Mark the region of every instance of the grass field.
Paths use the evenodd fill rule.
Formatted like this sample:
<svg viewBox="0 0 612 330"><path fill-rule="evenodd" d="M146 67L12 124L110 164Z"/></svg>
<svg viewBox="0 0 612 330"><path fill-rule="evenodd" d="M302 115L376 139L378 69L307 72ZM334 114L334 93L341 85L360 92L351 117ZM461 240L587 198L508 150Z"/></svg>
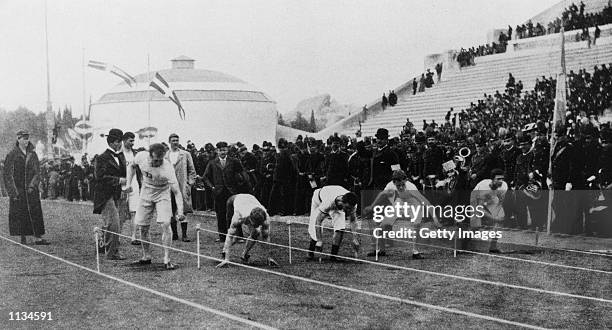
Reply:
<svg viewBox="0 0 612 330"><path fill-rule="evenodd" d="M181 267L174 271L162 270L162 250L153 246L153 265L141 266L134 264L142 251L122 240L121 252L129 258L124 261L102 261L102 272L146 287L276 328L361 328L365 329L444 328L470 329L515 328L513 326L327 287L235 266L223 269L215 269L216 261L202 259L202 269L198 270L194 256L171 251L171 259ZM244 328L243 324L178 303L74 267L0 239L0 328L149 328ZM372 292L548 328L612 328L612 304L491 285L356 262L338 264L324 261L320 264L305 261L305 252L293 252L293 264L288 263L288 249L272 248L274 257L281 265L275 271ZM607 274L532 264L477 255L461 255L454 259L451 251L423 247L427 260L411 260L408 247L396 246L381 262L442 273L580 295L612 299L612 275ZM47 238L53 245L32 247L93 269L97 266L92 228L101 224L101 217L92 214L90 205L43 201ZM602 270L612 271L612 258L600 256L588 256L567 252L542 250L535 253L517 257ZM10 311L43 311L52 313L54 321L9 321ZM202 232L201 253L219 258L222 245L214 242L216 234ZM195 238L194 225L199 222L204 229L217 229L214 217L190 215L190 237ZM306 249L308 238L305 226L292 225L292 244ZM288 241L286 224L272 223L272 242L286 245ZM7 236L8 201L0 198L0 235ZM267 248L257 245L252 252L252 264L264 269ZM195 252L196 242L177 242L174 247ZM231 260L237 260L243 245L236 245ZM159 228L154 228L152 240L161 243ZM340 254L351 255L346 243Z"/></svg>

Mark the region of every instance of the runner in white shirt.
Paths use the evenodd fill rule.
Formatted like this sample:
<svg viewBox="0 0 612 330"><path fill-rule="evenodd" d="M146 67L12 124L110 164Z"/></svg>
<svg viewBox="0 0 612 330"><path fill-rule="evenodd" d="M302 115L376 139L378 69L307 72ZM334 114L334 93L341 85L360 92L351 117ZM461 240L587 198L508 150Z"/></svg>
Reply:
<svg viewBox="0 0 612 330"><path fill-rule="evenodd" d="M230 260L230 247L235 244L238 238L235 236L239 228L244 225L247 226L247 232L251 232L247 240L241 259L244 263L248 263L250 257L249 252L258 240L270 242L269 233L269 216L266 210L254 196L249 194L238 194L230 197L227 202L227 218L230 225L228 232L229 239L226 238L222 254L225 260L216 266L219 268L227 265ZM268 258L268 265L273 265L278 266L277 262L269 256ZM268 246L269 255L271 251Z"/></svg>
<svg viewBox="0 0 612 330"><path fill-rule="evenodd" d="M416 186L407 180L408 177L402 169L393 171L392 176L392 181L388 183L383 191L378 194L374 202L369 206L364 209L364 213L370 219L374 206L378 206L394 205L397 203L407 203L410 205L421 205L424 207L431 204L418 190ZM397 216L387 217L378 223L370 220L372 233L377 228L381 228L385 231L390 231L398 219ZM386 256L386 247L392 247L394 242L380 237L378 247L378 256ZM410 227L418 232L420 230L422 220L419 213L415 219L408 219L407 223ZM418 235L412 240L412 259L424 259L423 255L416 249L416 243ZM376 256L376 238L372 238L372 250L366 255L371 256ZM441 227L439 220L435 215L432 215L434 223L437 227Z"/></svg>
<svg viewBox="0 0 612 330"><path fill-rule="evenodd" d="M311 202L310 220L308 229L311 239L309 249L309 260L314 260L314 251L321 252L323 247L322 232L322 223L324 219L331 219L334 232L332 240L331 261L343 261L342 259L338 259L334 256L338 254L343 235L347 228L346 220L349 219L349 229L352 235L352 244L354 251L354 257L357 258L360 244L356 234L356 208L358 201L357 195L340 186L330 185L315 190Z"/></svg>
<svg viewBox="0 0 612 330"><path fill-rule="evenodd" d="M145 242L150 242L150 223L155 210L157 214L157 223L161 224L162 232L162 245L164 245L164 265L167 270L173 270L177 266L169 261L169 251L167 247L171 246L172 240L172 231L170 227L170 221L172 214L170 195L171 189L176 199L179 217L177 217L179 221L184 220L182 197L173 167L168 161L164 160L165 148L162 144L152 144L148 152L144 151L137 154L132 165L128 167L127 176L127 181L130 182L134 175L136 167L139 168L142 174L142 187L140 193L140 202L136 212L135 219L136 224L140 227L143 249L143 258L138 261L142 264L151 264L150 244Z"/></svg>
<svg viewBox="0 0 612 330"><path fill-rule="evenodd" d="M475 207L480 205L484 207L484 215L481 217L474 216L470 221L471 228L480 228L483 222L493 223L493 227L497 227L504 221L505 215L503 207L503 203L508 187L504 179L504 172L500 169L493 169L491 172L491 179L485 179L479 182L472 191L470 198L470 204ZM497 247L497 238L492 238L490 243L489 252L494 253L502 253Z"/></svg>

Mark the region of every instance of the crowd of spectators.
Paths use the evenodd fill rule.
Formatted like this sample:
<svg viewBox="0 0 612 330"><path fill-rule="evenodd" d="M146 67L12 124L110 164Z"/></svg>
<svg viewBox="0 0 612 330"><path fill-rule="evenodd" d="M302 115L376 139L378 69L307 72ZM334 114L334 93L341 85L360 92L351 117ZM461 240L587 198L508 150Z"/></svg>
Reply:
<svg viewBox="0 0 612 330"><path fill-rule="evenodd" d="M498 136L500 130L518 133L526 124L539 122L548 123L552 117L556 88L556 80L551 77L547 78L543 76L536 79L534 89L530 91L523 91L523 81L516 81L510 73L504 92L497 91L493 94L484 94L483 98L472 104L467 108L451 115L453 109L447 113L445 123L439 126L434 122L424 125L424 130L431 129L439 130L446 135L452 135L458 130L467 135L484 134L488 136ZM612 86L610 65L594 66L592 73L583 68L577 73L570 71L566 78L569 89L567 100L567 122L569 126L570 132L576 132L578 122L591 121L602 113L612 103ZM407 125L404 131L409 131Z"/></svg>
<svg viewBox="0 0 612 330"><path fill-rule="evenodd" d="M545 26L539 23L534 25L531 20L524 24L516 26L516 39L521 39L540 36L550 34L559 33L563 27L564 31L579 30L584 30L592 27L596 27L612 23L612 7L609 3L601 12L595 13L585 13L585 4L581 1L579 6L573 3L563 11L561 16L550 22Z"/></svg>
<svg viewBox="0 0 612 330"><path fill-rule="evenodd" d="M592 41L595 44L601 33L599 26L612 23L612 5L609 3L601 12L595 13L584 13L585 6L582 1L578 7L574 3L563 11L562 16L550 22L545 26L538 22L535 25L530 19L526 24L517 25L514 31L510 25L506 32L501 32L497 42L470 48L467 49L463 48L455 55L460 67L474 65L474 61L475 57L483 56L500 53L504 53L507 49L508 41L513 39L513 31L514 33L514 39L522 39L552 34L561 32L562 27L565 31L580 30L575 36L575 41ZM592 37L588 29L594 27L595 29Z"/></svg>
<svg viewBox="0 0 612 330"><path fill-rule="evenodd" d="M412 90L412 94L414 95L418 92L424 92L426 88L431 88L434 84L434 72L431 71L431 69L427 69L426 72L421 74L421 75L418 81L416 77L411 81L410 86ZM381 100L381 105L383 111L389 106L394 107L398 101L398 97L394 90L389 90L388 94L383 93ZM441 79L443 67L443 63L437 63L434 68L436 77L438 83ZM365 120L367 116L364 116L364 120Z"/></svg>
<svg viewBox="0 0 612 330"><path fill-rule="evenodd" d="M445 179L442 163L452 159L460 146L474 149L473 154L485 152L488 156L485 168L474 169L482 165L475 158L470 160L471 185L488 176L489 167L500 167L507 172L512 170L501 155L506 141L517 141L528 132L525 128L530 127L540 137L534 145L542 172L546 173L551 146L547 146L554 103L556 79L543 77L536 79L534 90L524 91L522 83L509 74L505 91L488 94L456 114L452 108L447 114L443 124L423 122L422 133L408 120L400 137L390 137L386 129L380 128L375 137L354 138L335 134L325 140L300 136L294 141L279 140L276 144L266 141L260 146L256 144L250 148L239 142L229 145L229 156L238 160L241 166L236 180L239 192L254 194L272 215L303 215L308 213L313 189L326 185L340 185L358 193L363 189L379 189L391 180L387 167L376 169L378 157L390 157L387 150L392 151L391 155L418 188L427 189L427 178L432 176L438 180ZM609 65L595 66L591 72L584 69L568 73L568 92L567 130L564 136L576 146L576 155L583 155L581 178L592 172L584 163L598 163L599 152L587 152L594 146L583 146L585 139L592 139L599 131L606 132L606 139L612 140L612 130L597 121L598 116L612 104L612 75ZM43 198L56 198L61 195L68 200L90 199L91 186L96 182L92 174L96 159L84 158L79 166L70 157L58 163L43 162L41 173L41 193ZM192 188L192 202L195 210L214 210L214 193L203 179L208 163L217 158L217 149L211 142L198 149L194 144L188 141L185 148L192 156L197 178ZM561 232L569 232L575 229L561 228ZM478 149L487 146L486 152Z"/></svg>

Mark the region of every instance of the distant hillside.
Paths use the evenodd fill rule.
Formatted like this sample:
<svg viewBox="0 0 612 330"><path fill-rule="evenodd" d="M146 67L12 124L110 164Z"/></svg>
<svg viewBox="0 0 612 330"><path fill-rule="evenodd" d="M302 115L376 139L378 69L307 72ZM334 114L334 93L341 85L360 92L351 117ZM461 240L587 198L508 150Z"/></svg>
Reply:
<svg viewBox="0 0 612 330"><path fill-rule="evenodd" d="M360 107L353 105L345 105L341 104L332 98L330 94L323 94L318 96L310 97L299 102L294 110L288 113L282 114L284 121L288 124L295 120L297 118L297 114L300 113L305 120L310 120L311 112L314 111L314 114L317 131L322 129L346 117L351 113L359 112Z"/></svg>

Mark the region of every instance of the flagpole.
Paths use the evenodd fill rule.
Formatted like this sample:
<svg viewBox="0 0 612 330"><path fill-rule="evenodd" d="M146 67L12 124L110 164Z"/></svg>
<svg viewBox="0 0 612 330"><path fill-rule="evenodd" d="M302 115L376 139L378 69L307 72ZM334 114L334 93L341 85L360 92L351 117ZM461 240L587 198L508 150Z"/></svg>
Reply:
<svg viewBox="0 0 612 330"><path fill-rule="evenodd" d="M52 107L50 93L50 79L49 58L48 35L48 25L47 0L45 0L44 14L45 18L45 44L46 66L47 88L46 114L47 124L47 155L52 158L54 153L53 148L52 140L53 134L53 127L55 124L55 116L53 112Z"/></svg>
<svg viewBox="0 0 612 330"><path fill-rule="evenodd" d="M83 105L82 116L82 120L85 121L87 120L86 115L87 110L86 103L86 91L85 66L85 49L83 46L82 51L82 101ZM86 149L86 137L83 135L81 135L82 144L81 146L83 153Z"/></svg>
<svg viewBox="0 0 612 330"><path fill-rule="evenodd" d="M153 93L150 93L150 97L148 99L147 106L148 122L147 127L151 127L151 111L150 107L151 103L151 100ZM148 52L147 57L147 82L151 82L150 71L150 55ZM148 134L148 146L150 146L151 142L150 140L151 138L150 134Z"/></svg>
<svg viewBox="0 0 612 330"><path fill-rule="evenodd" d="M49 59L48 34L48 28L47 7L47 1L45 0L45 39L46 61L46 65L47 87L47 110L51 109L50 86L50 80Z"/></svg>
<svg viewBox="0 0 612 330"><path fill-rule="evenodd" d="M565 50L564 30L563 23L560 31L561 39L560 72L557 76L556 92L552 123L551 128L549 161L548 174L550 174L552 182L552 159L554 154L556 143L556 131L558 127L562 127L565 123L565 113L567 110L567 99L566 90L567 86L566 75ZM552 206L554 191L552 185L549 190L547 225L547 234L551 235L551 225L553 221L553 213Z"/></svg>

